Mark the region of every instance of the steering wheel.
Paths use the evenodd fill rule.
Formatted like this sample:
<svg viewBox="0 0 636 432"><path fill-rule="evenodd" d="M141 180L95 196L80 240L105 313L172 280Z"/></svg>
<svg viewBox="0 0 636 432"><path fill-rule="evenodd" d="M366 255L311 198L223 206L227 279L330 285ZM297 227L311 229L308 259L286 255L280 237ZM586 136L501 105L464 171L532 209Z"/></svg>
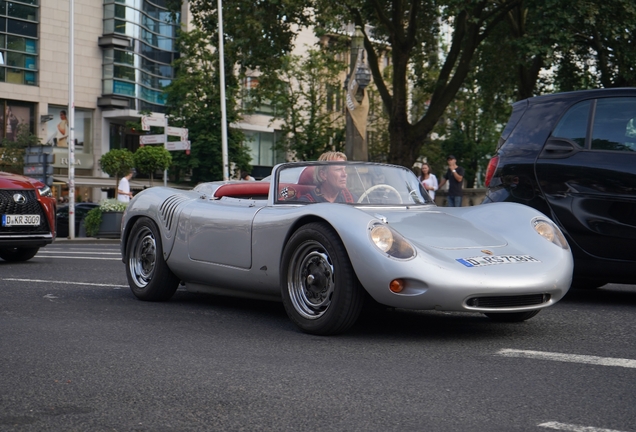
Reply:
<svg viewBox="0 0 636 432"><path fill-rule="evenodd" d="M381 189L388 191L390 193L395 194L400 204L404 203L403 202L400 194L393 186L386 184L378 184L373 186L368 189L362 194L358 200L358 203L362 203L365 198L372 192Z"/></svg>

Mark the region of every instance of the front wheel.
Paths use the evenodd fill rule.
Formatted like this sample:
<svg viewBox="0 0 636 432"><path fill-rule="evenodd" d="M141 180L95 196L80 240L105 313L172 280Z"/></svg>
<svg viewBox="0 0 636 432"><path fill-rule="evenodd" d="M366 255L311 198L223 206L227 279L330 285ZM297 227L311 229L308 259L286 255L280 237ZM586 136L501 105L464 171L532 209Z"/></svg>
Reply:
<svg viewBox="0 0 636 432"><path fill-rule="evenodd" d="M486 316L494 321L501 322L521 322L529 319L537 315L541 310L534 310L532 311L523 312L501 313L484 313Z"/></svg>
<svg viewBox="0 0 636 432"><path fill-rule="evenodd" d="M290 319L305 332L318 335L329 335L345 332L355 323L360 314L364 299L364 292L354 272L350 261L341 240L331 227L323 223L311 223L302 227L292 235L284 250L281 268L281 292L285 309Z"/></svg>
<svg viewBox="0 0 636 432"><path fill-rule="evenodd" d="M160 233L154 222L144 217L136 221L128 237L126 248L126 272L129 285L134 295L141 300L152 301L165 301L170 299L178 288L179 280L172 272L164 259Z"/></svg>
<svg viewBox="0 0 636 432"><path fill-rule="evenodd" d="M0 249L0 258L6 261L11 262L20 262L29 260L35 256L39 250L39 247L14 247L12 248L4 248Z"/></svg>

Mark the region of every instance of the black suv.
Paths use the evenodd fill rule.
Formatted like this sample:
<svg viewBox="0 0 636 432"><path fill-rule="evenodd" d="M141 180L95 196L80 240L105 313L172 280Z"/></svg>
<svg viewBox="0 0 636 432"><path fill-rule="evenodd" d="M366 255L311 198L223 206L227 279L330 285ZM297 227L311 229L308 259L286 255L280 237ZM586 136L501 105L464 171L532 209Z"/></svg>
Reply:
<svg viewBox="0 0 636 432"><path fill-rule="evenodd" d="M551 218L561 227L568 239L575 259L574 287L596 287L610 282L636 284L636 88L619 88L570 92L530 98L513 104L513 111L498 143L496 154L490 162L486 176L487 195L483 203L507 201L521 203L539 210Z"/></svg>

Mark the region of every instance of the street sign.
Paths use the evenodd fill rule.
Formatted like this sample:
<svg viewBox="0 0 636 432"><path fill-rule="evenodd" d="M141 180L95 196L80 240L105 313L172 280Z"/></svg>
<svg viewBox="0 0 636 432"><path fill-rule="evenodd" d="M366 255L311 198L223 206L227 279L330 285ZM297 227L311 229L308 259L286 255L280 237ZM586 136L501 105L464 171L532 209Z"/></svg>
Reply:
<svg viewBox="0 0 636 432"><path fill-rule="evenodd" d="M152 144L163 144L166 140L166 136L163 134L156 134L154 135L140 135L140 143L141 145Z"/></svg>
<svg viewBox="0 0 636 432"><path fill-rule="evenodd" d="M27 154L52 154L53 152L53 146L46 146L42 145L44 146L34 146L26 147L25 152Z"/></svg>
<svg viewBox="0 0 636 432"><path fill-rule="evenodd" d="M24 166L23 173L27 176L31 177L36 176L41 176L45 174L45 169L43 165L32 165L28 166ZM46 175L52 175L54 171L54 168L51 164L46 167Z"/></svg>
<svg viewBox="0 0 636 432"><path fill-rule="evenodd" d="M166 118L164 117L150 116L142 116L141 119L142 130L147 131L149 131L151 126L160 127L165 127L166 125Z"/></svg>
<svg viewBox="0 0 636 432"><path fill-rule="evenodd" d="M189 129L185 128L166 126L165 133L166 131L166 135L172 136L176 136L181 138L181 141L187 141L188 139L188 130Z"/></svg>
<svg viewBox="0 0 636 432"><path fill-rule="evenodd" d="M54 155L52 154L25 154L24 159L24 163L27 164L38 164L47 163L52 164L54 161Z"/></svg>
<svg viewBox="0 0 636 432"><path fill-rule="evenodd" d="M176 141L172 142L167 142L164 144L165 148L169 151L173 151L184 150L189 151L190 149L190 141Z"/></svg>

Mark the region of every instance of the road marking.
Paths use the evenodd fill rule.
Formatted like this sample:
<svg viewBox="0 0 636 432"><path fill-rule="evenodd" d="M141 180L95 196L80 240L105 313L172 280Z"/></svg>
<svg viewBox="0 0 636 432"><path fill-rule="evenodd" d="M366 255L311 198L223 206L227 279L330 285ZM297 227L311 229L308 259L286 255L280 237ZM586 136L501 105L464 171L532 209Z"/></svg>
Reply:
<svg viewBox="0 0 636 432"><path fill-rule="evenodd" d="M577 432L620 432L622 431L594 427L584 426L554 422L547 422L537 425L540 427L566 431Z"/></svg>
<svg viewBox="0 0 636 432"><path fill-rule="evenodd" d="M129 285L124 285L108 284L100 283L78 282L67 281L47 280L31 279L9 278L4 278L1 280L10 281L26 282L39 283L66 284L73 285L94 286L107 287L122 288L127 288Z"/></svg>
<svg viewBox="0 0 636 432"><path fill-rule="evenodd" d="M105 252L97 251L93 252L89 251L78 251L70 252L47 250L41 250L37 253L40 254L50 254L54 253L59 254L73 254L84 253L91 254L112 255L119 255L122 253L118 251L116 252Z"/></svg>
<svg viewBox="0 0 636 432"><path fill-rule="evenodd" d="M36 257L49 258L70 259L76 259L97 260L116 260L121 261L121 258L104 258L96 257L74 256L67 256L45 255L40 255L39 252L36 256Z"/></svg>
<svg viewBox="0 0 636 432"><path fill-rule="evenodd" d="M595 356L566 354L537 351L509 349L502 349L496 354L509 357L530 358L544 360L551 360L555 361L579 363L606 366L614 366L630 368L636 368L636 360L617 358L599 357Z"/></svg>

